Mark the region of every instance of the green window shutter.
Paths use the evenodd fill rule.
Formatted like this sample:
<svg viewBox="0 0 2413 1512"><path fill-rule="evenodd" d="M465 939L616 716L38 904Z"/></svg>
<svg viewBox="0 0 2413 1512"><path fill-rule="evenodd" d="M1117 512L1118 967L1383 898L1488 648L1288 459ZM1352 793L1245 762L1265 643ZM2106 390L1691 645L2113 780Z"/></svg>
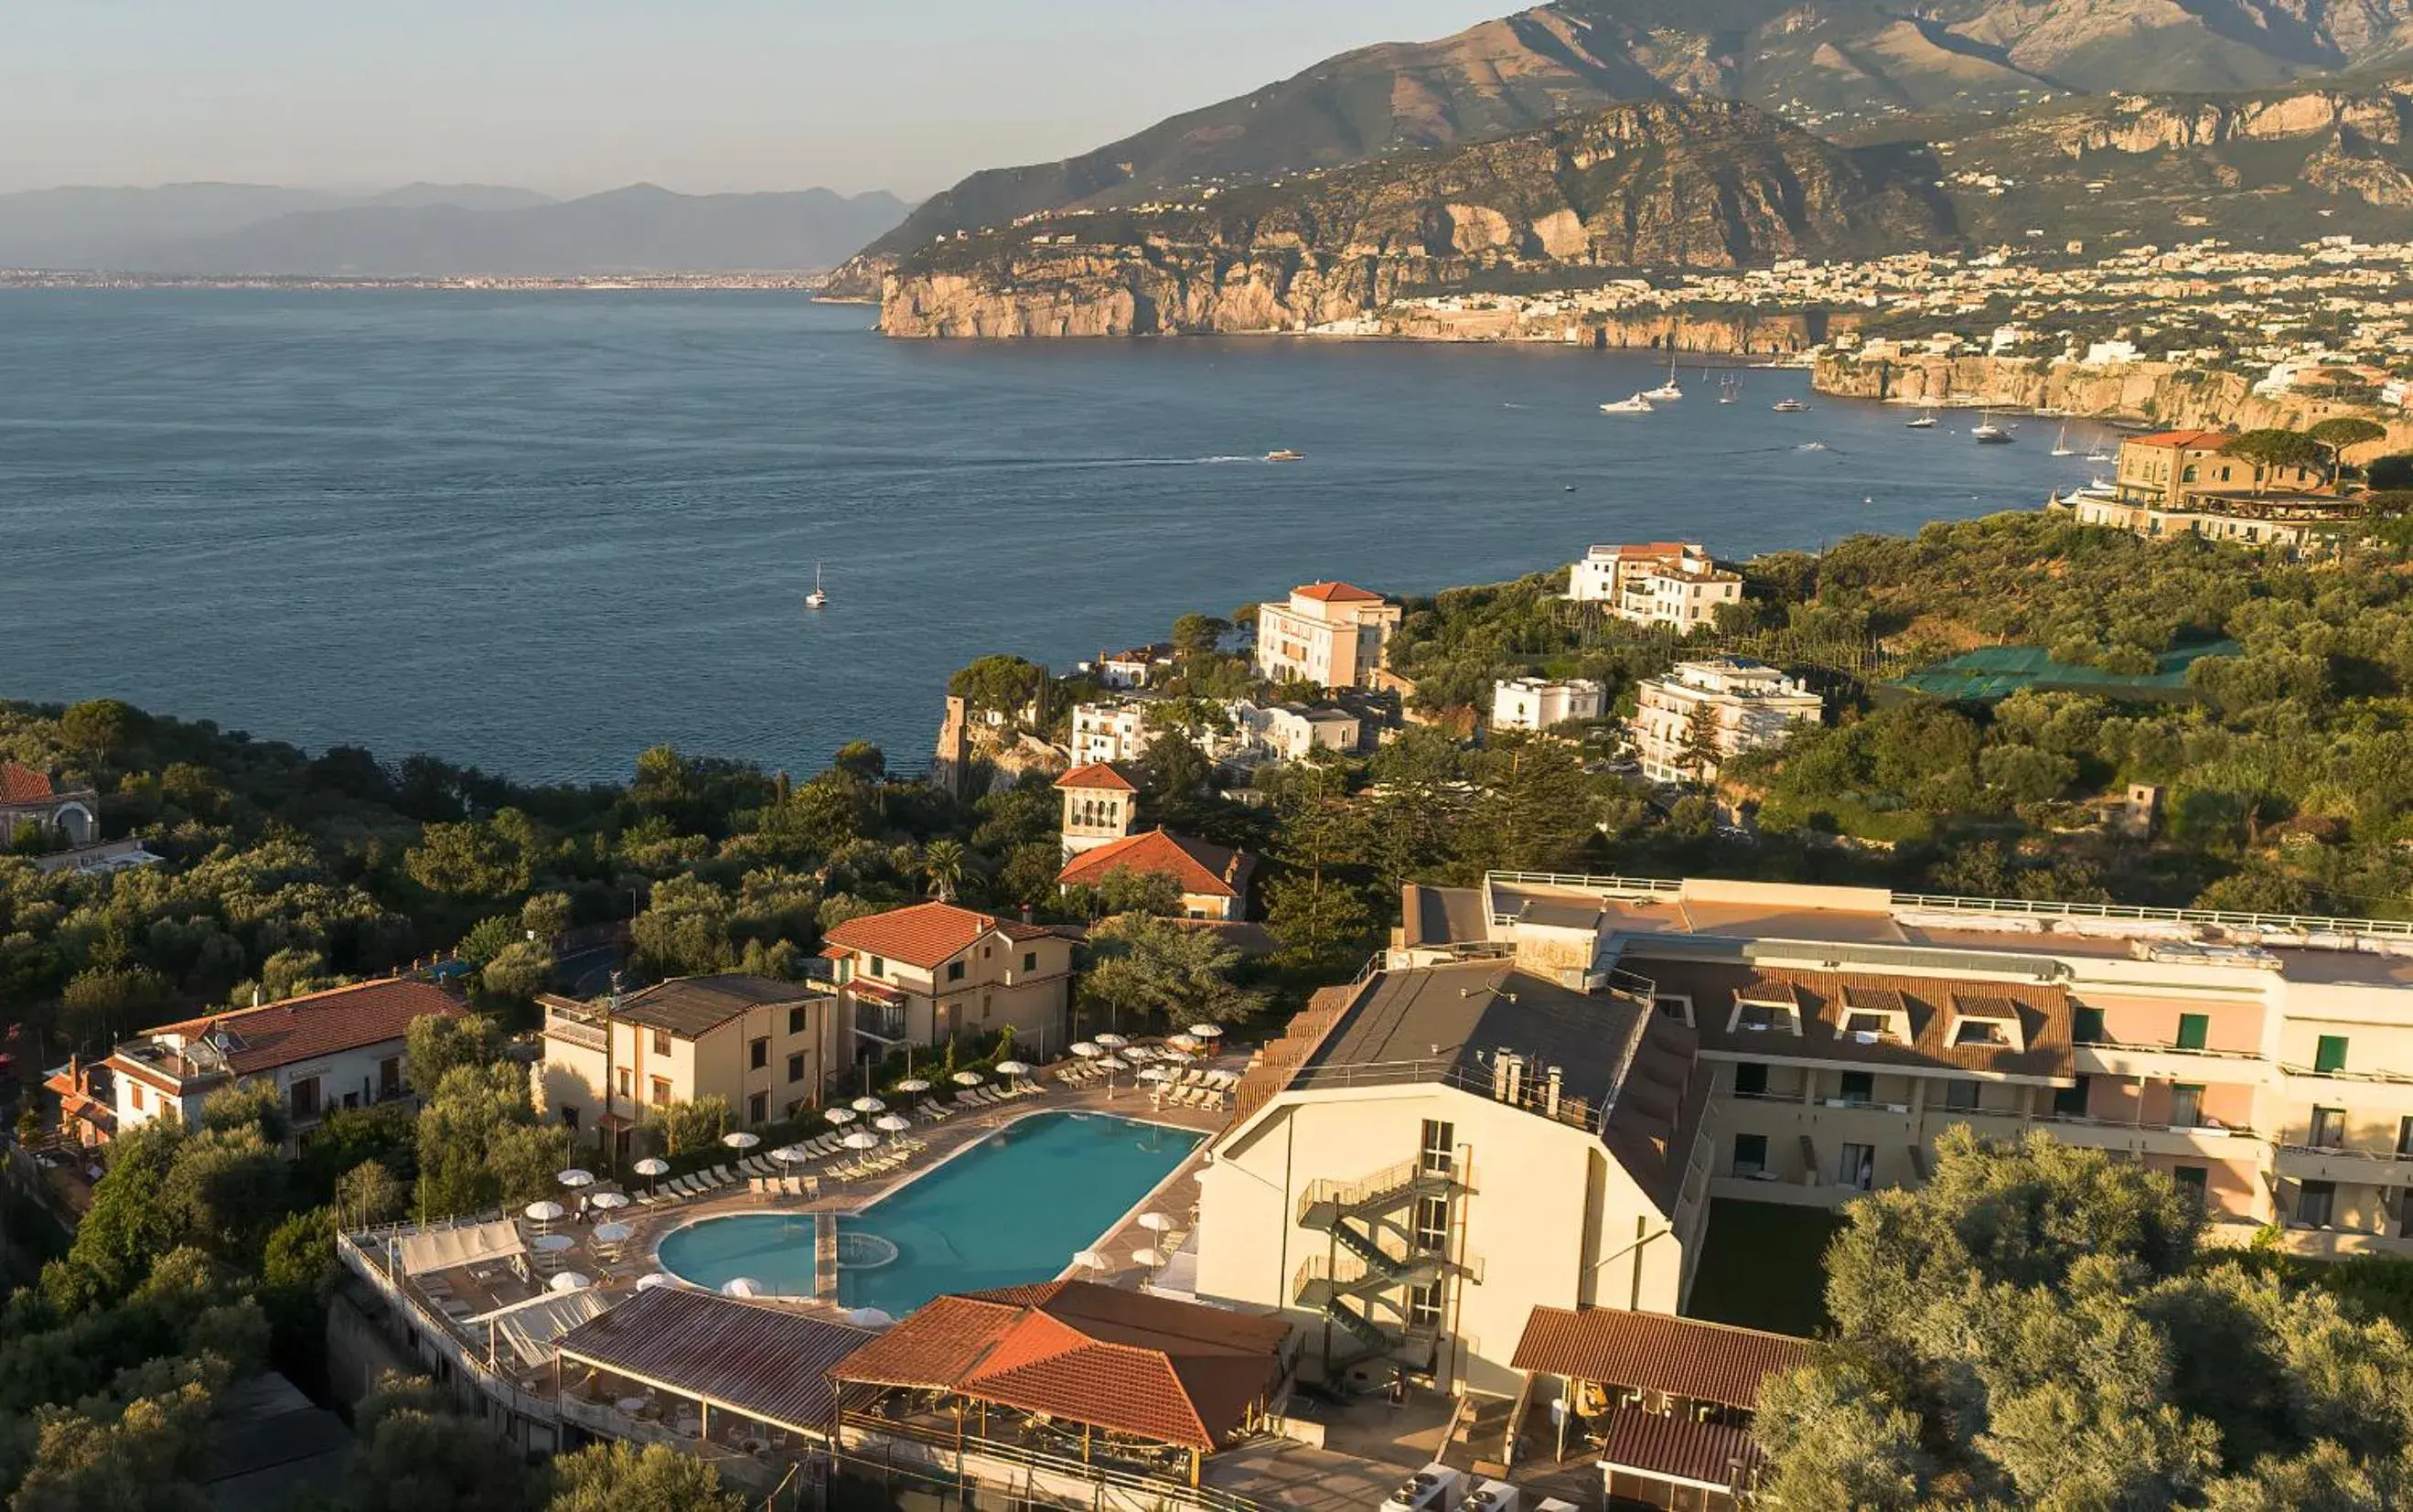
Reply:
<svg viewBox="0 0 2413 1512"><path fill-rule="evenodd" d="M2318 1073L2335 1073L2346 1070L2348 1044L2348 1037L2325 1035L2318 1038L2314 1070Z"/></svg>
<svg viewBox="0 0 2413 1512"><path fill-rule="evenodd" d="M2181 1014L2176 1043L2179 1049L2200 1050L2205 1048L2208 1033L2209 1015L2199 1014Z"/></svg>
<svg viewBox="0 0 2413 1512"><path fill-rule="evenodd" d="M2081 1006L2075 1007L2073 1016L2073 1041L2080 1044L2102 1044L2104 1037L2104 1015L2102 1009Z"/></svg>

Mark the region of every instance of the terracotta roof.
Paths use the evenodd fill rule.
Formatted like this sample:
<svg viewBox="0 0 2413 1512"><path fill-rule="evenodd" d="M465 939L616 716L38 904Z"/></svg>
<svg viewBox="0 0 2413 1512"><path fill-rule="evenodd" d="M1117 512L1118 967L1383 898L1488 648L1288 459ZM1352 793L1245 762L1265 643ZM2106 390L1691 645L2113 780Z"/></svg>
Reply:
<svg viewBox="0 0 2413 1512"><path fill-rule="evenodd" d="M613 1016L622 1021L665 1030L682 1038L694 1039L758 1006L796 1004L825 997L828 988L817 985L781 981L740 972L707 976L677 978L649 986L624 998Z"/></svg>
<svg viewBox="0 0 2413 1512"><path fill-rule="evenodd" d="M1281 1378L1288 1324L1199 1305L1071 1281L937 1298L831 1370L834 1381L942 1390L1212 1453L1243 1426L1251 1404L1265 1399Z"/></svg>
<svg viewBox="0 0 2413 1512"><path fill-rule="evenodd" d="M1679 1398L1714 1402L1744 1410L1755 1409L1763 1378L1795 1368L1809 1358L1810 1342L1794 1337L1669 1315L1604 1307L1571 1310L1538 1305L1532 1309L1511 1362L1516 1369L1562 1375L1611 1386L1663 1391Z"/></svg>
<svg viewBox="0 0 2413 1512"><path fill-rule="evenodd" d="M229 1071L243 1076L342 1051L403 1039L410 1023L422 1016L460 1015L464 1008L433 984L400 977L327 989L271 1004L164 1025L143 1031L147 1036L196 1038L215 1028L229 1032L241 1043L227 1057Z"/></svg>
<svg viewBox="0 0 2413 1512"><path fill-rule="evenodd" d="M1629 1407L1614 1411L1600 1462L1617 1471L1708 1487L1732 1488L1739 1475L1747 1484L1757 1469L1761 1455L1748 1430L1732 1424L1701 1421L1685 1415L1658 1415Z"/></svg>
<svg viewBox="0 0 2413 1512"><path fill-rule="evenodd" d="M1639 956L1632 969L1652 977L1659 996L1689 996L1702 1049L1775 1060L1800 1057L1881 1065L1941 1067L2031 1078L2065 1086L2075 1075L2071 1045L2071 1012L2066 988L2055 983L2019 984L1882 972L1831 972L1784 968L1750 968ZM1852 997L1863 1001L1880 992L1897 997L1910 1022L1911 1044L1887 1039L1863 1044L1842 1032ZM1727 1030L1727 1019L1738 999L1760 1002L1791 990L1801 1031ZM2023 1046L1949 1044L1954 1012L2017 1018ZM1976 995L1982 995L1989 1006L1975 1007Z"/></svg>
<svg viewBox="0 0 2413 1512"><path fill-rule="evenodd" d="M987 933L1001 927L999 918L942 902L929 902L893 910L848 921L826 932L827 942L924 969L935 968L963 952Z"/></svg>
<svg viewBox="0 0 2413 1512"><path fill-rule="evenodd" d="M2156 447L2217 449L2235 437L2232 434L2221 431L2180 429L2154 433L2124 438L2124 444Z"/></svg>
<svg viewBox="0 0 2413 1512"><path fill-rule="evenodd" d="M1384 596L1339 581L1323 581L1295 588L1294 596L1325 602L1384 602Z"/></svg>
<svg viewBox="0 0 2413 1512"><path fill-rule="evenodd" d="M744 1301L691 1290L666 1287L636 1290L606 1312L564 1334L557 1343L563 1356L700 1395L712 1403L792 1428L825 1431L835 1415L828 1370L877 1336L868 1332L774 1305Z"/></svg>
<svg viewBox="0 0 2413 1512"><path fill-rule="evenodd" d="M13 762L0 763L0 804L32 804L45 802L56 796L52 779L45 774Z"/></svg>
<svg viewBox="0 0 2413 1512"><path fill-rule="evenodd" d="M1078 854L1063 867L1058 880L1060 884L1089 884L1118 869L1143 874L1163 874L1173 877L1182 893L1230 898L1240 897L1254 860L1243 853L1159 829L1125 838Z"/></svg>
<svg viewBox="0 0 2413 1512"><path fill-rule="evenodd" d="M1111 763L1091 763L1070 770L1058 778L1054 784L1056 788L1132 793L1138 791L1135 783Z"/></svg>

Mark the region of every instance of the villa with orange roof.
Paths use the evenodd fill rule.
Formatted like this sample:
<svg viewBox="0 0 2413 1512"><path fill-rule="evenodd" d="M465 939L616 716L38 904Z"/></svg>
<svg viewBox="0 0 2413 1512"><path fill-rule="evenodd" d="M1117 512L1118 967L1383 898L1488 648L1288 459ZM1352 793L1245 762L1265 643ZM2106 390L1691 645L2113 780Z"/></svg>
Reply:
<svg viewBox="0 0 2413 1512"><path fill-rule="evenodd" d="M1140 876L1164 875L1172 879L1179 893L1183 914L1188 918L1236 922L1245 917L1248 884L1255 864L1251 855L1157 828L1081 852L1064 867L1058 880L1060 887L1095 886L1118 870Z"/></svg>
<svg viewBox="0 0 2413 1512"><path fill-rule="evenodd" d="M1703 545L1695 542L1661 541L1634 544L1593 544L1572 568L1567 598L1577 602L1602 602L1614 616L1635 624L1668 626L1682 634L1714 621L1718 606L1740 600L1742 581L1739 573L1717 567Z"/></svg>
<svg viewBox="0 0 2413 1512"><path fill-rule="evenodd" d="M1133 777L1113 763L1094 763L1075 767L1058 778L1054 785L1062 799L1061 837L1063 859L1069 862L1086 851L1123 839L1133 831L1139 789Z"/></svg>
<svg viewBox="0 0 2413 1512"><path fill-rule="evenodd" d="M2327 551L2339 529L2362 515L2361 505L2340 495L2317 467L2270 467L2250 458L2225 454L2222 449L2235 437L2229 433L2206 430L2170 430L2124 439L2113 482L2076 490L2063 500L2082 523L2123 529L2153 541L2192 536L2302 552Z"/></svg>
<svg viewBox="0 0 2413 1512"><path fill-rule="evenodd" d="M823 955L836 962L838 990L851 1010L854 1058L881 1058L904 1046L940 1046L957 1034L993 1033L1010 1026L1033 1060L1058 1053L1066 1041L1073 967L1073 941L1051 928L941 902L928 902L850 920L828 931Z"/></svg>
<svg viewBox="0 0 2413 1512"><path fill-rule="evenodd" d="M1277 681L1304 681L1327 689L1370 687L1382 667L1386 648L1402 617L1402 608L1381 595L1345 583L1326 581L1295 587L1285 601L1267 601L1259 606L1255 636L1255 667L1260 675Z"/></svg>
<svg viewBox="0 0 2413 1512"><path fill-rule="evenodd" d="M225 1012L152 1028L117 1046L103 1063L110 1075L115 1128L121 1133L161 1117L197 1126L207 1095L231 1084L265 1080L276 1088L297 1134L315 1125L333 1110L377 1105L413 1096L404 1072L405 1041L410 1024L424 1016L460 1015L462 1006L441 989L422 980L396 978L339 986L254 1008Z"/></svg>
<svg viewBox="0 0 2413 1512"><path fill-rule="evenodd" d="M86 846L98 838L97 797L95 789L80 786L58 788L51 775L14 762L0 762L0 849L13 842L20 829L30 824L55 831L67 848Z"/></svg>

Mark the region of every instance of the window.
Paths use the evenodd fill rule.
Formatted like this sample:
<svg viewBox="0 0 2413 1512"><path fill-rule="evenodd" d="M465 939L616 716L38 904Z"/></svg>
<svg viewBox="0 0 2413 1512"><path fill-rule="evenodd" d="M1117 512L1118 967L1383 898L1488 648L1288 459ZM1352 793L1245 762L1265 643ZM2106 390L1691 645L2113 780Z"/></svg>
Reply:
<svg viewBox="0 0 2413 1512"><path fill-rule="evenodd" d="M2346 1071L2349 1040L2345 1036L2323 1035L2318 1038L2314 1068L2318 1074L2332 1074Z"/></svg>
<svg viewBox="0 0 2413 1512"><path fill-rule="evenodd" d="M1448 1245L1448 1201L1446 1197L1435 1195L1417 1198L1414 1218L1414 1241L1417 1251L1429 1253L1444 1253Z"/></svg>
<svg viewBox="0 0 2413 1512"><path fill-rule="evenodd" d="M667 1105L673 1102L672 1085L668 1078L658 1076L651 1078L651 1102L657 1105Z"/></svg>
<svg viewBox="0 0 2413 1512"><path fill-rule="evenodd" d="M295 1081L289 1090L289 1104L292 1118L298 1121L317 1119L320 1111L320 1095L318 1078L310 1077Z"/></svg>
<svg viewBox="0 0 2413 1512"><path fill-rule="evenodd" d="M1864 1104L1873 1101L1873 1074L1862 1072L1846 1072L1841 1074L1840 1097L1846 1103Z"/></svg>
<svg viewBox="0 0 2413 1512"><path fill-rule="evenodd" d="M659 1056L668 1057L671 1053L671 1035L665 1030L658 1029L652 1031L651 1042L653 1053Z"/></svg>
<svg viewBox="0 0 2413 1512"><path fill-rule="evenodd" d="M2296 1217L2300 1223L2316 1228L2326 1228L2332 1225L2334 1201L2334 1182L2307 1180L2301 1183Z"/></svg>
<svg viewBox="0 0 2413 1512"><path fill-rule="evenodd" d="M2400 1119L2400 1129L2396 1148L2398 1158L2413 1158L2413 1115Z"/></svg>
<svg viewBox="0 0 2413 1512"><path fill-rule="evenodd" d="M1739 1097L1760 1097L1768 1095L1768 1078L1769 1067L1765 1062L1737 1062L1735 1069L1735 1092Z"/></svg>
<svg viewBox="0 0 2413 1512"><path fill-rule="evenodd" d="M2336 1149L2345 1146L2345 1109L2316 1107L2312 1113L2308 1143L2317 1149Z"/></svg>
<svg viewBox="0 0 2413 1512"><path fill-rule="evenodd" d="M868 957L866 969L866 974L876 978L885 974L886 965L883 957L873 956Z"/></svg>
<svg viewBox="0 0 2413 1512"><path fill-rule="evenodd" d="M2205 1048L2208 1036L2209 1015L2202 1014L2183 1014L2179 1016L2176 1047L2187 1050L2201 1050Z"/></svg>
<svg viewBox="0 0 2413 1512"><path fill-rule="evenodd" d="M749 1123L759 1124L767 1120L768 1109L767 1092L755 1092L748 1097L748 1119Z"/></svg>
<svg viewBox="0 0 2413 1512"><path fill-rule="evenodd" d="M789 1009L787 1032L791 1035L798 1035L806 1032L807 1029L806 1019L807 1015L805 1007L797 1006Z"/></svg>
<svg viewBox="0 0 2413 1512"><path fill-rule="evenodd" d="M1442 1283L1436 1281L1417 1283L1412 1288L1408 1321L1413 1327L1438 1329L1442 1320Z"/></svg>
<svg viewBox="0 0 2413 1512"><path fill-rule="evenodd" d="M2172 1087L2169 1120L2170 1126L2182 1128L2203 1128L2202 1096L2204 1090L2200 1085L2177 1084Z"/></svg>
<svg viewBox="0 0 2413 1512"><path fill-rule="evenodd" d="M403 1061L401 1057L388 1057L379 1060L377 1069L378 1090L377 1096L381 1101L400 1096L404 1090Z"/></svg>
<svg viewBox="0 0 2413 1512"><path fill-rule="evenodd" d="M1992 1019L1971 1017L1963 1017L1956 1024L1952 1043L1955 1046L1998 1046L2010 1045L2010 1041L2001 1023Z"/></svg>
<svg viewBox="0 0 2413 1512"><path fill-rule="evenodd" d="M805 1080L806 1057L801 1053L792 1053L787 1059L787 1081L792 1084Z"/></svg>
<svg viewBox="0 0 2413 1512"><path fill-rule="evenodd" d="M1035 951L1025 953L1022 958L1022 971L1026 972L1035 972L1038 968L1038 956Z"/></svg>
<svg viewBox="0 0 2413 1512"><path fill-rule="evenodd" d="M2208 1168L2200 1165L2178 1165L2173 1168L2170 1174L2182 1196L2190 1200L2198 1212L2203 1211L2207 1203Z"/></svg>
<svg viewBox="0 0 2413 1512"><path fill-rule="evenodd" d="M1839 1183L1866 1192L1873 1189L1873 1145L1846 1143L1842 1148L1842 1158L1839 1164Z"/></svg>
<svg viewBox="0 0 2413 1512"><path fill-rule="evenodd" d="M616 1068L617 1091L620 1096L625 1097L632 1096L632 1069L626 1067Z"/></svg>
<svg viewBox="0 0 2413 1512"><path fill-rule="evenodd" d="M748 1046L748 1058L749 1069L764 1069L768 1065L769 1043L768 1037L757 1037L750 1041Z"/></svg>
<svg viewBox="0 0 2413 1512"><path fill-rule="evenodd" d="M1945 1106L1950 1110L1972 1111L1981 1107L1981 1084L1975 1081L1953 1079L1946 1082Z"/></svg>
<svg viewBox="0 0 2413 1512"><path fill-rule="evenodd" d="M142 1111L145 1107L145 1092L142 1085L135 1084L129 1087L130 1105L135 1111Z"/></svg>
<svg viewBox="0 0 2413 1512"><path fill-rule="evenodd" d="M2074 1087L2056 1089L2052 1102L2053 1114L2065 1117L2085 1117L2088 1111L2090 1080L2086 1075L2076 1076Z"/></svg>
<svg viewBox="0 0 2413 1512"><path fill-rule="evenodd" d="M1888 1016L1879 1013L1858 1012L1846 1015L1843 1027L1843 1032L1851 1036L1867 1036L1870 1040L1883 1039L1889 1026Z"/></svg>
<svg viewBox="0 0 2413 1512"><path fill-rule="evenodd" d="M1427 1174L1448 1176L1454 1172L1455 1149L1454 1123L1445 1121L1423 1119L1420 1142L1420 1167Z"/></svg>
<svg viewBox="0 0 2413 1512"><path fill-rule="evenodd" d="M957 960L948 964L946 971L946 980L950 982L958 982L964 980L967 968L965 961Z"/></svg>
<svg viewBox="0 0 2413 1512"><path fill-rule="evenodd" d="M2100 1044L2106 1041L2104 1015L2102 1009L2077 1005L2073 1009L2073 1042L2080 1044Z"/></svg>
<svg viewBox="0 0 2413 1512"><path fill-rule="evenodd" d="M1767 1169L1768 1139L1765 1134L1739 1134L1735 1136L1733 1147L1732 1174L1737 1177L1752 1178L1763 1175Z"/></svg>

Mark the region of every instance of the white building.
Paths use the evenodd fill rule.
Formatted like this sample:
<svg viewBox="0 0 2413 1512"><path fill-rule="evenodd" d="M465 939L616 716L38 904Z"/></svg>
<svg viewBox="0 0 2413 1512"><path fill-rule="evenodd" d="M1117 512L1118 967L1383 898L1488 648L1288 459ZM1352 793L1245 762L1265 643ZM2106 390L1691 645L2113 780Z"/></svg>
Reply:
<svg viewBox="0 0 2413 1512"><path fill-rule="evenodd" d="M1305 681L1325 688L1370 687L1383 663L1385 649L1402 616L1402 609L1375 593L1338 582L1322 582L1295 587L1286 600L1260 604L1255 632L1255 667L1260 675L1274 681Z"/></svg>
<svg viewBox="0 0 2413 1512"><path fill-rule="evenodd" d="M1578 602L1603 602L1615 616L1635 624L1667 626L1681 634L1713 622L1719 606L1741 600L1741 575L1717 568L1701 544L1687 542L1649 542L1638 544L1594 544L1573 568L1568 597Z"/></svg>
<svg viewBox="0 0 2413 1512"><path fill-rule="evenodd" d="M116 1126L120 1134L162 1116L196 1127L208 1095L232 1083L266 1080L276 1088L298 1134L335 1109L369 1106L411 1096L405 1075L405 1041L409 1025L420 1017L459 1015L463 1008L431 983L392 978L333 988L255 1008L227 1012L154 1028L117 1046L105 1062L111 1074Z"/></svg>
<svg viewBox="0 0 2413 1512"><path fill-rule="evenodd" d="M1603 707L1603 689L1599 683L1582 679L1550 680L1521 678L1497 683L1490 723L1495 730L1541 731L1566 721L1597 719Z"/></svg>
<svg viewBox="0 0 2413 1512"><path fill-rule="evenodd" d="M1152 735L1146 723L1147 704L1134 700L1075 705L1071 716L1071 761L1074 767L1122 762L1136 763L1146 756Z"/></svg>
<svg viewBox="0 0 2413 1512"><path fill-rule="evenodd" d="M1096 666L1098 680L1109 689L1125 689L1148 687L1162 673L1170 670L1174 663L1172 646L1165 645L1153 645L1111 654L1102 653Z"/></svg>
<svg viewBox="0 0 2413 1512"><path fill-rule="evenodd" d="M1256 742L1279 761L1297 761L1318 749L1349 751L1357 749L1362 724L1357 716L1337 707L1310 707L1294 704L1266 706L1241 704L1235 711Z"/></svg>
<svg viewBox="0 0 2413 1512"><path fill-rule="evenodd" d="M1823 702L1802 683L1764 663L1740 657L1680 662L1667 674L1640 683L1632 732L1644 775L1656 781L1713 780L1725 759L1775 744L1795 724L1820 722ZM1706 721L1718 759L1698 771L1692 748L1696 721Z"/></svg>

